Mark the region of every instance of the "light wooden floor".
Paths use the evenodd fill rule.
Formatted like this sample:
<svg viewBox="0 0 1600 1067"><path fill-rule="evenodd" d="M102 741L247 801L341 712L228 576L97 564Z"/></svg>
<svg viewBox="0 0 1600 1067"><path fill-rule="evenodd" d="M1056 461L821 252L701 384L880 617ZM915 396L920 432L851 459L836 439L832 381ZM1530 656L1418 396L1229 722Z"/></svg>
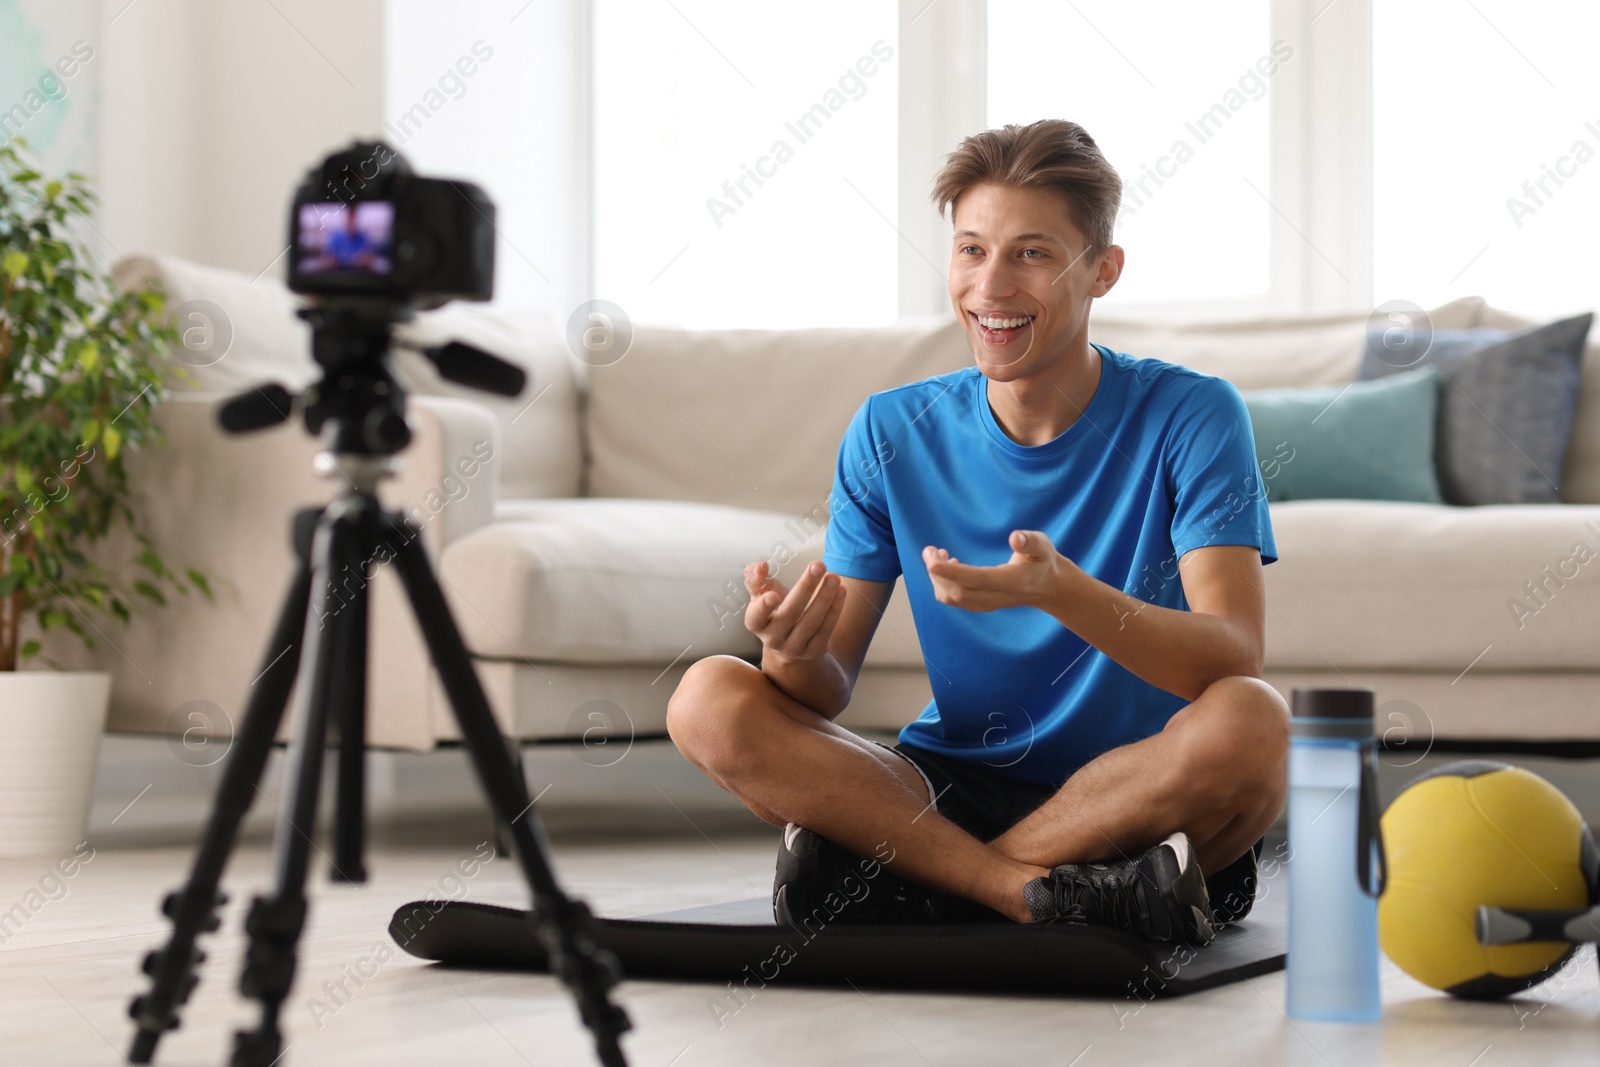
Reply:
<svg viewBox="0 0 1600 1067"><path fill-rule="evenodd" d="M625 1045L635 1067L726 1065L1028 1064L1087 1067L1103 1064L1436 1064L1442 1067L1591 1064L1600 1056L1600 988L1591 947L1563 974L1515 1003L1467 1004L1433 994L1385 964L1386 1018L1380 1026L1291 1025L1284 1017L1282 973L1171 1001L960 996L797 989L771 984L735 1014L718 1019L711 1006L727 992L707 985L629 981L619 991L636 1024ZM458 889L449 869L472 855L483 835L474 821L448 829L392 830L371 856L372 880L365 888L331 886L319 868L296 988L285 1008L289 1065L470 1064L474 1067L592 1063L589 1042L566 995L548 977L445 971L397 953L341 1004L323 993L323 983L383 953L387 918L398 903L432 894L520 906L527 899L508 860L494 860ZM126 1001L146 984L136 965L169 929L155 906L182 879L189 848L100 847L92 860L49 901L0 947L0 1065L121 1065L131 1029ZM562 879L603 914L632 915L761 894L769 888L776 835L712 828L705 836L686 822L675 834L656 828L648 838L558 836L555 859ZM232 898L180 1030L166 1037L156 1062L173 1066L224 1063L233 1028L248 1024L254 1010L234 992L242 947L241 910L267 877L268 849L261 841L243 848L227 878ZM0 911L24 900L49 868L46 860L0 861Z"/></svg>

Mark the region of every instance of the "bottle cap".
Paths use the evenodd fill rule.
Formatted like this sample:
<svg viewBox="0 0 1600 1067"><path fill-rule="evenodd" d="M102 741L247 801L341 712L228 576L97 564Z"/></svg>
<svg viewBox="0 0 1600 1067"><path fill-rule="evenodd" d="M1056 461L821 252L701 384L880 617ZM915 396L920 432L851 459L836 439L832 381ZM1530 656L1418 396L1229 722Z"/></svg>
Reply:
<svg viewBox="0 0 1600 1067"><path fill-rule="evenodd" d="M1291 706L1292 710L1291 733L1293 738L1368 741L1373 737L1375 695L1373 689L1366 687L1341 688L1295 688L1292 692Z"/></svg>
<svg viewBox="0 0 1600 1067"><path fill-rule="evenodd" d="M1296 688L1292 690L1292 715L1296 718L1362 719L1372 720L1375 714L1375 691L1369 687L1345 687L1341 688Z"/></svg>

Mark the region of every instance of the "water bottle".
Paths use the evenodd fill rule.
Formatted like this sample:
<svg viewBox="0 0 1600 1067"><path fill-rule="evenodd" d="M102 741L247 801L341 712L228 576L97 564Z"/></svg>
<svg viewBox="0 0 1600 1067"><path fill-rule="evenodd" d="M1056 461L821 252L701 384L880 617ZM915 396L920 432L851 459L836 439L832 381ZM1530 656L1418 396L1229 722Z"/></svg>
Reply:
<svg viewBox="0 0 1600 1067"><path fill-rule="evenodd" d="M1295 688L1292 694L1292 737L1289 758L1289 938L1287 968L1287 1013L1292 1018L1337 1021L1374 1021L1381 1015L1378 963L1377 900L1383 889L1385 863L1379 820L1374 759L1374 691L1369 688Z"/></svg>

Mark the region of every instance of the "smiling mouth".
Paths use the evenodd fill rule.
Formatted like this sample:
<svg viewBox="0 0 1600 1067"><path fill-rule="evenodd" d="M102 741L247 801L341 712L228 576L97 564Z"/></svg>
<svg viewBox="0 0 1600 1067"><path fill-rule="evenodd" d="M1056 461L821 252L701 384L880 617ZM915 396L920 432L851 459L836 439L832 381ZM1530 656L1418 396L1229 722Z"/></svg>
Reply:
<svg viewBox="0 0 1600 1067"><path fill-rule="evenodd" d="M1024 315L981 315L969 311L969 316L985 343L998 346L1008 344L1032 326L1034 316Z"/></svg>

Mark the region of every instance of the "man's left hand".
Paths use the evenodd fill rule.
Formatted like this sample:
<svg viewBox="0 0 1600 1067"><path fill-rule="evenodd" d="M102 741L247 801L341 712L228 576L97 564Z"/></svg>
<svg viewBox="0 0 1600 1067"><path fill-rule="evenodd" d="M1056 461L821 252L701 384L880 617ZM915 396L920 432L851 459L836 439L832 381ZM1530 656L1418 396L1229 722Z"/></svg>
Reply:
<svg viewBox="0 0 1600 1067"><path fill-rule="evenodd" d="M1071 562L1055 550L1048 536L1038 531L1017 530L1010 533L1009 542L1013 554L1005 564L994 566L973 566L960 563L945 550L931 545L924 548L922 555L938 601L972 611L985 612L1016 606L1041 606Z"/></svg>

